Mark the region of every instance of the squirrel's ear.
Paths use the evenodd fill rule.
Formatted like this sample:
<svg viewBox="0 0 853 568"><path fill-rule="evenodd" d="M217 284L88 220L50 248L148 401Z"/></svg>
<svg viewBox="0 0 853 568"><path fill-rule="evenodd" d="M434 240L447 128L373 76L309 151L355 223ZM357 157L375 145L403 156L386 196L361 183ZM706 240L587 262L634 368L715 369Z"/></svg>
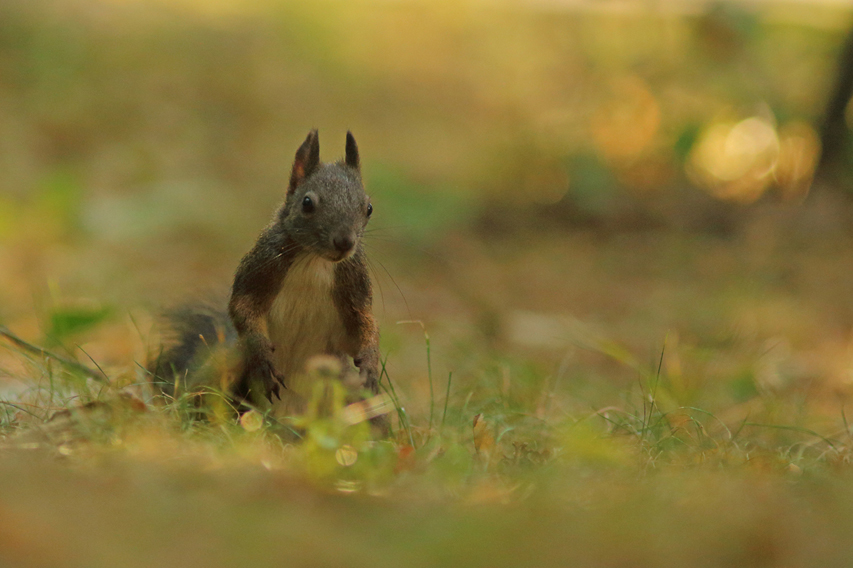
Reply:
<svg viewBox="0 0 853 568"><path fill-rule="evenodd" d="M347 130L346 141L345 163L349 166L357 170L360 170L360 162L357 144L351 132Z"/></svg>
<svg viewBox="0 0 853 568"><path fill-rule="evenodd" d="M297 151L293 165L288 192L292 193L301 182L315 171L319 164L319 140L318 131L315 129L310 132L305 140Z"/></svg>

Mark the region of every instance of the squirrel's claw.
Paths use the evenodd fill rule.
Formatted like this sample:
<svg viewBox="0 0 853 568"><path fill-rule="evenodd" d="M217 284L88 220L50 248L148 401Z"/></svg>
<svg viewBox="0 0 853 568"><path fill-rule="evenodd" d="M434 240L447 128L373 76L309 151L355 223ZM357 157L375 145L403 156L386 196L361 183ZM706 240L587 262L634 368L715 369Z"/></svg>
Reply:
<svg viewBox="0 0 853 568"><path fill-rule="evenodd" d="M280 391L280 386L276 383L272 382L266 386L265 391L265 395L267 399L271 403L275 403L275 399L281 400Z"/></svg>
<svg viewBox="0 0 853 568"><path fill-rule="evenodd" d="M281 396L280 392L282 388L287 389L282 376L271 370L269 377L269 379L266 383L266 398L272 403L274 403L273 396L275 396L280 402Z"/></svg>
<svg viewBox="0 0 853 568"><path fill-rule="evenodd" d="M273 395L279 400L281 400L280 391L280 387L278 383L274 382L269 385L267 392L267 397L270 402L274 404Z"/></svg>

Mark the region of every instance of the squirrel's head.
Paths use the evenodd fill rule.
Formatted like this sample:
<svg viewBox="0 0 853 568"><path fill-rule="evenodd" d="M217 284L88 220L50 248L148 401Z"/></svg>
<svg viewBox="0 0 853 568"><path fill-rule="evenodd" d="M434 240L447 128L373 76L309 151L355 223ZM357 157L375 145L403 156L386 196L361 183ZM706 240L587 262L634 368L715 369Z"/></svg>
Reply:
<svg viewBox="0 0 853 568"><path fill-rule="evenodd" d="M372 205L362 185L358 149L352 133L347 132L344 160L333 163L324 164L319 161L319 140L317 130L312 130L296 153L285 204L281 211L278 221L286 226L289 235L300 245L319 256L335 262L342 261L355 253L372 212Z"/></svg>

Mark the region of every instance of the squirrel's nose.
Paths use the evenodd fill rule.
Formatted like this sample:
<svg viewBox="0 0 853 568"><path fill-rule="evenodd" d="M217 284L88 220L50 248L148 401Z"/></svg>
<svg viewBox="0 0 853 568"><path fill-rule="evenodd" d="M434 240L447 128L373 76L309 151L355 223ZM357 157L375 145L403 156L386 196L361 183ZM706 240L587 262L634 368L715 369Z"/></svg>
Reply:
<svg viewBox="0 0 853 568"><path fill-rule="evenodd" d="M338 251L343 254L348 253L354 246L354 238L350 235L339 235L333 238L333 242L334 248Z"/></svg>

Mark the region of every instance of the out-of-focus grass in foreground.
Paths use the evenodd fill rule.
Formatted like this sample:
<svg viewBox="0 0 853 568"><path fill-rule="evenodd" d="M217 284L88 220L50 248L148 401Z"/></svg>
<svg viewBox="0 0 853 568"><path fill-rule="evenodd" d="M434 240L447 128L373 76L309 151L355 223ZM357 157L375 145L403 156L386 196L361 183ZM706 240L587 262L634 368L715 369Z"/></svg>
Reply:
<svg viewBox="0 0 853 568"><path fill-rule="evenodd" d="M541 379L521 374L517 383L494 387L490 378L465 385L464 402L439 396L432 430L425 416L412 418L401 407L391 440L371 440L366 423L354 423L340 397L328 413L312 414L288 424L267 421L253 411L236 421L226 407L213 403L202 421L189 393L158 404L144 404L133 385L121 389L81 377L51 359L19 353L36 385L15 403L4 402L0 505L0 557L9 566L291 565L454 566L582 565L671 566L813 566L842 565L851 552L847 535L853 523L853 492L850 488L851 435L845 428L826 436L803 427L769 421L792 416L790 397L765 396L751 416L734 423L695 406L675 406L671 382L661 376L665 351L655 367L638 366L638 389L623 393L621 404L581 413L554 412L540 389L523 390L526 382ZM610 356L628 357L611 345Z"/></svg>

